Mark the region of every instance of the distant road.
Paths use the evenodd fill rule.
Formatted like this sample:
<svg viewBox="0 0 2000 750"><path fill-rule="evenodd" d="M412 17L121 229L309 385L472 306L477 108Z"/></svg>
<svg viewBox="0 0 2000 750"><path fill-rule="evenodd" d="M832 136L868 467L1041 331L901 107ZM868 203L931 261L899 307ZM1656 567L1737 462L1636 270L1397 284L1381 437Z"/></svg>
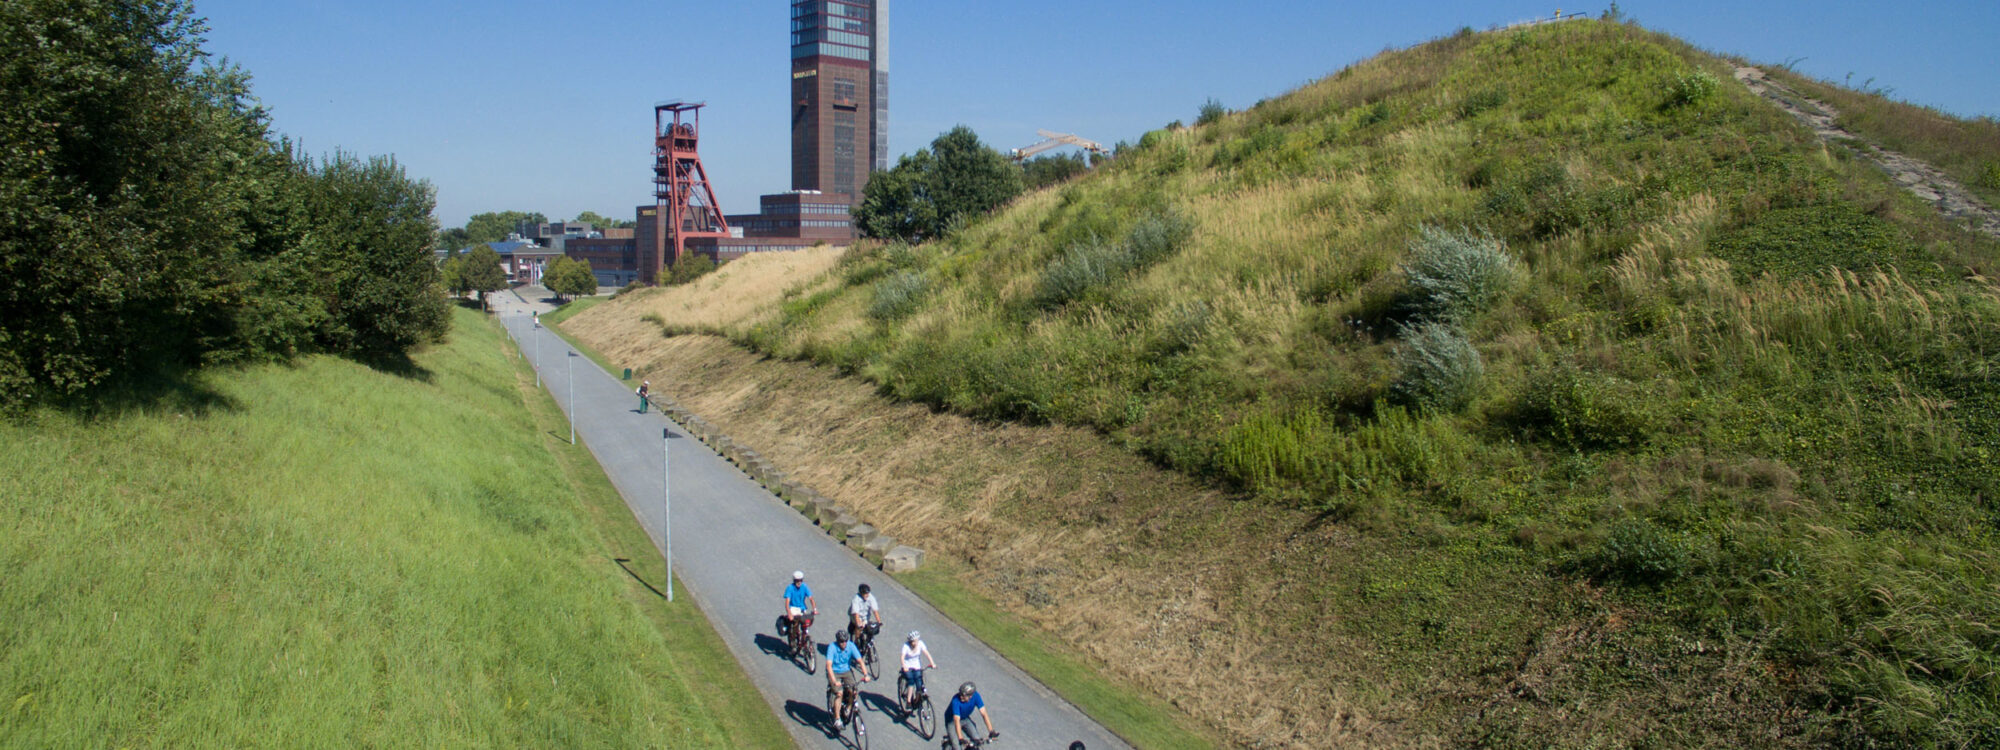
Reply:
<svg viewBox="0 0 2000 750"><path fill-rule="evenodd" d="M632 388L585 357L567 358L572 349L560 337L535 329L530 312L552 309L511 294L490 295L496 313L532 363L539 335L542 381L565 411L569 411L567 367L574 366L577 431L657 544L662 532L662 427L671 430L672 531L677 600L692 595L801 748L839 747L824 707L826 680L823 669L808 676L786 657L783 639L774 629L782 591L794 569L804 569L821 611L812 635L822 644L831 638L858 583L869 583L884 609L885 629L878 643L886 678L862 687L871 749L937 748L942 739L925 741L894 718L894 671L898 647L909 630L921 630L940 667L926 677L940 708L961 681L975 680L1002 735L1001 748L1063 750L1079 739L1091 749L1128 747L1108 731L1015 667L886 575L844 547L655 411L640 415ZM658 558L644 561L650 579L658 580ZM671 384L655 383L658 392L671 393Z"/></svg>

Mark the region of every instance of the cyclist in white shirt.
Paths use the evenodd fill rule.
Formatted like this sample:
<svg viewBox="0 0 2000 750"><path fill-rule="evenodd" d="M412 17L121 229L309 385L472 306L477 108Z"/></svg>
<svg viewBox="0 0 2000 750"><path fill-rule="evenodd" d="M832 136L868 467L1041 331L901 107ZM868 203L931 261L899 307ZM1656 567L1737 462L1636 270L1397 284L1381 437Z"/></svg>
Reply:
<svg viewBox="0 0 2000 750"><path fill-rule="evenodd" d="M900 653L901 668L906 680L906 689L899 697L905 707L909 706L923 686L923 662L928 662L930 670L938 668L926 645L922 640L918 631L910 631L906 643L901 646Z"/></svg>
<svg viewBox="0 0 2000 750"><path fill-rule="evenodd" d="M859 639L865 629L872 642L872 636L879 632L881 623L880 609L878 601L873 595L868 584L859 584L857 594L851 599L848 629L850 636Z"/></svg>

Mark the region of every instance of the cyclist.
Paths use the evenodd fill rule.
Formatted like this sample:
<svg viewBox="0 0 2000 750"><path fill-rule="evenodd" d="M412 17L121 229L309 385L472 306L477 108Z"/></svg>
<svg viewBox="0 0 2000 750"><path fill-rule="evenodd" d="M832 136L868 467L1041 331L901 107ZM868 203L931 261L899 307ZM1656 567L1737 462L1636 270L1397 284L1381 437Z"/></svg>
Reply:
<svg viewBox="0 0 2000 750"><path fill-rule="evenodd" d="M999 738L999 733L995 730L982 698L973 682L969 681L962 684L957 693L946 707L947 726L952 732L951 737L961 745L969 744L969 735L967 731L973 723L972 717L975 712L985 723L988 733L986 739L993 740Z"/></svg>
<svg viewBox="0 0 2000 750"><path fill-rule="evenodd" d="M785 617L788 627L799 628L805 627L810 623L799 621L801 615L817 616L817 607L811 589L805 584L803 571L794 571L792 575L792 583L783 590L782 598L786 603L786 612Z"/></svg>
<svg viewBox="0 0 2000 750"><path fill-rule="evenodd" d="M871 678L857 648L846 631L835 631L835 642L827 646L827 674L830 688L835 692L834 713L834 723L836 731L841 728L849 693L854 693L857 701L859 684Z"/></svg>
<svg viewBox="0 0 2000 750"><path fill-rule="evenodd" d="M906 643L902 645L900 652L900 662L902 671L906 679L906 689L900 697L904 706L911 706L923 687L923 662L928 662L930 670L938 668L919 632L913 630L908 635Z"/></svg>
<svg viewBox="0 0 2000 750"><path fill-rule="evenodd" d="M850 636L860 640L865 630L870 641L880 630L881 620L879 603L872 593L869 585L864 583L859 585L858 589L850 604L848 630Z"/></svg>

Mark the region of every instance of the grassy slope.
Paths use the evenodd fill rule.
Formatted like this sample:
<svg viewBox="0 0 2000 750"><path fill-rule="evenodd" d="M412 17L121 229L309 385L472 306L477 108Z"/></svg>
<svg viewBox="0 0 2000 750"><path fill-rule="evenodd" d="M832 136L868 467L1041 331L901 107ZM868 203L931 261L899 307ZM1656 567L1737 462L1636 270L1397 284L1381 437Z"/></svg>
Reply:
<svg viewBox="0 0 2000 750"><path fill-rule="evenodd" d="M1583 22L1465 35L1382 56L1207 127L1149 134L1141 148L1087 179L1034 195L942 244L855 255L828 282L793 295L779 317L742 337L760 349L863 373L894 395L984 417L1090 425L1169 466L1241 487L1281 505L1324 510L1374 540L1396 540L1351 601L1350 635L1395 652L1393 662L1505 662L1540 650L1503 647L1478 625L1487 611L1512 612L1509 569L1610 584L1609 597L1659 619L1611 648L1644 662L1717 661L1690 684L1770 683L1813 711L1778 729L1797 738L1972 742L2000 720L1993 529L2000 471L2000 294L1989 280L2000 265L1994 242L1960 231L1730 81L1728 65L1674 40L1622 25ZM1480 391L1463 412L1414 415L1384 403L1396 378L1402 261L1421 225L1485 227L1526 264L1528 282L1466 327L1486 362ZM1048 306L1049 269L1165 209L1194 220L1193 239L1169 258ZM1480 720L1464 730L1489 738L1559 730L1544 715ZM1713 715L1665 720L1699 738L1710 721L1745 727L1766 719ZM1610 670L1591 685L1616 694L1658 675Z"/></svg>
<svg viewBox="0 0 2000 750"><path fill-rule="evenodd" d="M6 585L0 588L0 744L19 746L539 746L715 746L786 742L698 614L665 612L609 558L649 548L584 454L561 455L543 432L560 423L543 397L523 411L522 367L495 326L461 310L452 342L419 356L423 378L401 378L332 358L211 375L197 388L154 407L88 419L46 412L1 427L0 516L9 532L0 559Z"/></svg>

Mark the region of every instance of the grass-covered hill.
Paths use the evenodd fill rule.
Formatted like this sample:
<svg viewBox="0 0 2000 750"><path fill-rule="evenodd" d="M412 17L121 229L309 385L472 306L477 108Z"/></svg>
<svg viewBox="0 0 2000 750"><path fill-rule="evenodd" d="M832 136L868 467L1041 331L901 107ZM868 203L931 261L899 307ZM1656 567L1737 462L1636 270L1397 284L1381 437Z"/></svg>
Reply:
<svg viewBox="0 0 2000 750"><path fill-rule="evenodd" d="M1450 37L1382 55L1241 112L1152 133L1091 176L1032 194L938 242L857 250L750 326L719 329L753 348L858 373L889 395L982 419L1087 426L1161 465L1242 495L1241 503L1298 513L1348 530L1340 547L1300 552L1296 535L1268 540L1269 557L1301 565L1257 580L1262 634L1328 655L1307 688L1381 708L1393 682L1416 707L1394 717L1400 736L1498 744L1993 743L2000 720L2000 561L1994 557L2000 513L2000 244L1947 222L1841 143L1828 144L1734 81L1732 62L1628 24L1581 21ZM1522 608L1599 612L1586 628L1552 630ZM1948 151L1991 125L1946 120L1925 142Z"/></svg>
<svg viewBox="0 0 2000 750"><path fill-rule="evenodd" d="M459 309L451 342L418 353L408 371L392 374L321 354L291 364L214 369L123 406L83 414L34 408L0 427L0 747L770 747L788 740L697 609L669 607L634 576L659 581L658 557L586 450L553 436L562 419L495 324ZM613 557L637 559L628 575Z"/></svg>

